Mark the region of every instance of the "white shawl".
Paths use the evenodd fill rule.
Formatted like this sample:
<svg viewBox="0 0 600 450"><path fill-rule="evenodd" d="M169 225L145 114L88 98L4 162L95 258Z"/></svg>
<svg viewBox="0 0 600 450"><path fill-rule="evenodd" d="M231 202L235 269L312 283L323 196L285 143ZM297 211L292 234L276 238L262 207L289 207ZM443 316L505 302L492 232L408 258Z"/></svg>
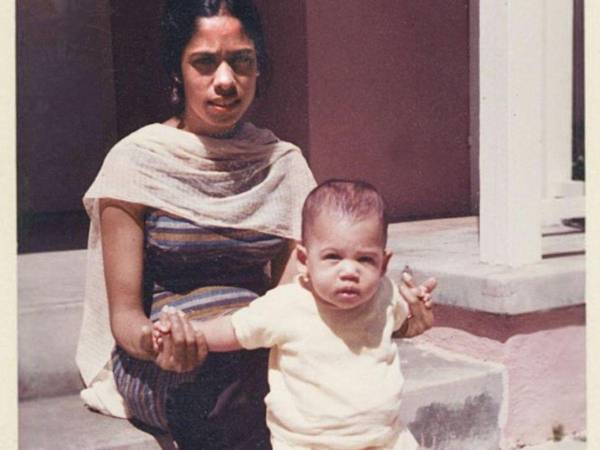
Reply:
<svg viewBox="0 0 600 450"><path fill-rule="evenodd" d="M108 154L98 175L84 197L83 201L91 221L89 236L83 322L77 350L76 360L87 389L81 392L85 402L102 412L123 417L128 416L122 400L115 390L111 371L103 370L109 360L114 343L109 327L108 306L103 269L99 215L99 198L111 198L141 204L168 212L202 225L250 229L297 240L300 235L301 208L306 195L315 185L314 179L299 149L290 143L278 140L271 132L245 123L233 139L222 139L203 137L162 124L148 125L126 137L114 146Z"/></svg>

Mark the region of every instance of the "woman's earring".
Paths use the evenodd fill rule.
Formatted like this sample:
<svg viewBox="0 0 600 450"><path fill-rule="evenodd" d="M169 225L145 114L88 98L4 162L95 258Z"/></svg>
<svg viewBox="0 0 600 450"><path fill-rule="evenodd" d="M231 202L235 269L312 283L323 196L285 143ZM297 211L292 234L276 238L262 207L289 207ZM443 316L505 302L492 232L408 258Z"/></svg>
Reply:
<svg viewBox="0 0 600 450"><path fill-rule="evenodd" d="M178 104L180 100L180 97L178 91L178 87L176 86L172 86L171 91L170 99L171 103L176 104Z"/></svg>
<svg viewBox="0 0 600 450"><path fill-rule="evenodd" d="M181 100L180 89L182 89L182 85L181 81L178 76L173 76L172 83L170 99L173 104L179 104Z"/></svg>

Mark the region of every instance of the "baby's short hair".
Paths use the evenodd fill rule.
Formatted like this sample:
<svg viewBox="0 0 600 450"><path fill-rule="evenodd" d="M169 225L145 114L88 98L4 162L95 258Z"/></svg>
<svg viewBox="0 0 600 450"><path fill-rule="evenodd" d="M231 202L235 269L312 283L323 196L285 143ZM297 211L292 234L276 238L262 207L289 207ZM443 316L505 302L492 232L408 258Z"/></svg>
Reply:
<svg viewBox="0 0 600 450"><path fill-rule="evenodd" d="M375 187L368 182L338 179L331 179L320 184L309 193L304 203L302 211L302 240L305 244L315 220L321 212L336 213L344 218L359 221L368 217L375 216L380 221L382 242L385 248L387 240L387 232L388 220L383 199Z"/></svg>

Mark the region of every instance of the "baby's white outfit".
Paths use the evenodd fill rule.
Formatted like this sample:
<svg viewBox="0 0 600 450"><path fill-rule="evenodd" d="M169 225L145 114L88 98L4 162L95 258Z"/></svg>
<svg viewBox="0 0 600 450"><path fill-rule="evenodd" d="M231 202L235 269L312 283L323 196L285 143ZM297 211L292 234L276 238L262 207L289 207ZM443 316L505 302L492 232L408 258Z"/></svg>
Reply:
<svg viewBox="0 0 600 450"><path fill-rule="evenodd" d="M341 310L315 300L311 291L304 287L299 278L293 283L277 287L232 315L232 323L239 342L246 349L270 347L268 376L270 391L265 400L267 408L267 423L271 432L274 450L292 449L353 450L377 449L412 450L418 448L417 443L399 417L403 382L397 346L391 337L407 317L408 308L391 279L383 277L374 299L353 309Z"/></svg>

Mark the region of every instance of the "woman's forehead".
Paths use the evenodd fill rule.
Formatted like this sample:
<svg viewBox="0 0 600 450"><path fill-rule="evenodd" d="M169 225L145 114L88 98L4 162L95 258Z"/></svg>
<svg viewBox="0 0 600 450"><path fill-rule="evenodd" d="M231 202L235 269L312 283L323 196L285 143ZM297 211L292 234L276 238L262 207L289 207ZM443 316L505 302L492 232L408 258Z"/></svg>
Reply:
<svg viewBox="0 0 600 450"><path fill-rule="evenodd" d="M223 48L235 50L247 49L254 50L254 44L244 31L243 26L239 19L229 15L220 15L209 17L200 17L196 19L196 28L186 48L187 51L221 51Z"/></svg>

